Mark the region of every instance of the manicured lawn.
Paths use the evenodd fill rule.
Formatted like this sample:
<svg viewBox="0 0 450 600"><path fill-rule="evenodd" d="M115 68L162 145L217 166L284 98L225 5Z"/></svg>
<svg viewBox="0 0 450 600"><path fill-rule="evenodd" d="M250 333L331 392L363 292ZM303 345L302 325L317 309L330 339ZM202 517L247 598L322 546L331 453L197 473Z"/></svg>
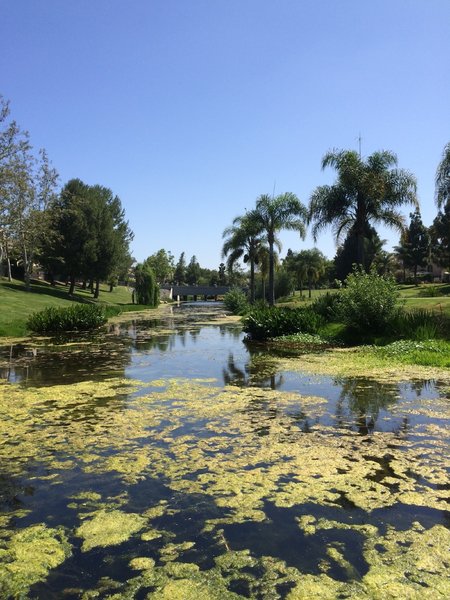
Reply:
<svg viewBox="0 0 450 600"><path fill-rule="evenodd" d="M417 286L412 285L406 286L401 286L401 297L405 303L405 308L410 310L419 309L424 309L443 314L450 317L450 284L425 284Z"/></svg>
<svg viewBox="0 0 450 600"><path fill-rule="evenodd" d="M20 337L27 334L26 322L29 315L50 306L63 307L68 307L74 302L95 302L91 293L77 288L73 299L68 297L68 288L62 285L52 286L45 282L34 282L31 286L31 290L27 293L23 282L15 280L10 282L4 279L0 281L0 336ZM131 305L131 295L126 287L118 286L110 294L108 286L101 286L99 302L107 304L120 305L125 309L133 307L136 311L139 307Z"/></svg>
<svg viewBox="0 0 450 600"><path fill-rule="evenodd" d="M407 310L423 309L432 311L450 317L450 284L423 284L418 286L410 285L400 285L400 298ZM304 305L312 301L319 296L328 292L335 293L337 289L321 289L317 290L312 290L312 297L309 301L308 294L308 290L304 291L301 297L299 291L296 291L294 296L290 296L277 303L280 306L287 306L292 307Z"/></svg>

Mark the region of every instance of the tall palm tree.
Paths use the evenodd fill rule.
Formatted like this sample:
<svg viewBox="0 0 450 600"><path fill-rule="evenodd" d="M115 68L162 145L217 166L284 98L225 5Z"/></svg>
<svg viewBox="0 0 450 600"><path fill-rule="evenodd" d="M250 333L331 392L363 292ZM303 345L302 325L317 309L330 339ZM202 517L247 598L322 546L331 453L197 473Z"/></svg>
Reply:
<svg viewBox="0 0 450 600"><path fill-rule="evenodd" d="M294 193L288 192L275 197L264 194L257 199L254 215L260 229L266 233L269 247L269 304L273 306L275 302L274 269L274 249L277 232L284 229L299 231L301 237L304 238L306 231L305 225L308 214L306 209Z"/></svg>
<svg viewBox="0 0 450 600"><path fill-rule="evenodd" d="M351 231L357 240L356 263L364 264L365 232L372 223L382 223L401 231L404 227L404 218L397 209L404 204L410 204L418 208L416 193L416 181L413 175L402 169L395 168L397 164L397 156L389 151L376 152L363 161L356 151L334 150L323 156L322 169L331 166L337 170L337 179L334 185L318 186L310 198L308 222L313 224L312 233L315 241L323 229L331 225L337 240Z"/></svg>
<svg viewBox="0 0 450 600"><path fill-rule="evenodd" d="M444 148L442 159L438 167L436 174L436 200L439 209L443 208L444 204L450 201L450 141Z"/></svg>
<svg viewBox="0 0 450 600"><path fill-rule="evenodd" d="M253 304L255 300L255 266L258 262L260 249L264 241L264 235L254 214L254 210L235 218L232 225L224 230L223 234L223 238L227 238L223 245L222 256L227 258L227 266L231 270L236 261L243 257L244 263L250 263L250 302Z"/></svg>

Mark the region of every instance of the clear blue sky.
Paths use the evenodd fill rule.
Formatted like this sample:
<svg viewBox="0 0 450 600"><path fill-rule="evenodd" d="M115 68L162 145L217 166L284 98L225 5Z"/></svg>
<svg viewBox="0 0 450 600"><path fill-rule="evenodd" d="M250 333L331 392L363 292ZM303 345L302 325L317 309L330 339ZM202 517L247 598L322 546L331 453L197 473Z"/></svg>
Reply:
<svg viewBox="0 0 450 600"><path fill-rule="evenodd" d="M333 181L333 172L321 172L321 157L330 148L358 149L358 136L361 132L363 156L384 148L398 153L399 166L416 174L424 223L430 225L435 215L434 176L444 145L450 140L450 0L0 0L0 93L11 102L12 116L29 132L35 148L45 147L63 182L75 177L109 187L120 197L135 236L132 252L139 261L163 247L178 257L184 250L188 259L195 253L202 266L216 268L221 260L222 231L262 193L293 191L306 204L315 186ZM302 243L295 233L282 234L283 252L313 247L310 237ZM320 236L317 246L331 258L336 250L330 230ZM398 242L398 234L382 230L381 236L390 240L387 248Z"/></svg>

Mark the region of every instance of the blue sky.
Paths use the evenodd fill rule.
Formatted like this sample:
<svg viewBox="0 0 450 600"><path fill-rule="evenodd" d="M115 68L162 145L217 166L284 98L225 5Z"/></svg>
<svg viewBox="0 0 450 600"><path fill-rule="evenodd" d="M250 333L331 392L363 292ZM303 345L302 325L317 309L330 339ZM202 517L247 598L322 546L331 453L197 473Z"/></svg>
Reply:
<svg viewBox="0 0 450 600"><path fill-rule="evenodd" d="M259 194L292 191L306 204L315 186L334 181L333 171L321 172L321 157L331 148L358 149L358 134L362 135L362 155L385 148L398 154L399 165L417 176L423 220L428 226L436 215L433 178L445 144L450 140L450 0L191 0L0 0L0 93L11 102L12 116L29 132L35 148L45 147L63 182L75 177L109 187L120 197L135 236L131 252L139 261L163 247L178 257L184 250L188 259L195 254L202 266L216 268L221 260L222 233L235 216L252 207ZM283 252L313 247L311 237L302 242L295 233L283 233ZM336 251L331 231L324 232L316 246L331 258ZM388 249L399 241L397 233L380 229Z"/></svg>

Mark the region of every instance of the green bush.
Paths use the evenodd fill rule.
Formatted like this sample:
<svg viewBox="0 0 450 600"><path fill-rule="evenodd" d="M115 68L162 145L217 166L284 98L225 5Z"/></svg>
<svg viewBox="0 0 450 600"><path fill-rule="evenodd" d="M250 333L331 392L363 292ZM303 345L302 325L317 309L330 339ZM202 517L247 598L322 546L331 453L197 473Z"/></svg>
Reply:
<svg viewBox="0 0 450 600"><path fill-rule="evenodd" d="M224 304L227 309L234 314L240 315L244 315L249 310L249 305L246 294L239 288L232 288L224 295Z"/></svg>
<svg viewBox="0 0 450 600"><path fill-rule="evenodd" d="M311 307L317 314L321 316L327 321L332 321L338 318L340 311L340 295L337 293L333 293L328 292L317 297L311 305Z"/></svg>
<svg viewBox="0 0 450 600"><path fill-rule="evenodd" d="M257 308L250 311L243 321L243 329L248 335L250 339L258 341L296 333L316 333L323 322L322 317L316 313L309 307L305 307L292 309L285 307L266 307L264 308Z"/></svg>
<svg viewBox="0 0 450 600"><path fill-rule="evenodd" d="M396 312L399 292L396 282L393 278L380 276L373 269L369 274L360 269L356 268L345 280L345 286L340 293L340 311L341 317L345 324L359 333L380 333L385 331Z"/></svg>
<svg viewBox="0 0 450 600"><path fill-rule="evenodd" d="M397 311L391 322L391 331L400 337L412 340L423 340L432 339L439 337L438 332L444 333L446 328L442 318L430 311L423 309L419 309L408 312L403 309Z"/></svg>
<svg viewBox="0 0 450 600"><path fill-rule="evenodd" d="M107 319L104 308L100 305L94 304L78 304L65 308L49 307L43 310L33 314L28 318L27 327L32 331L39 333L71 331L90 330L95 329L106 323Z"/></svg>

